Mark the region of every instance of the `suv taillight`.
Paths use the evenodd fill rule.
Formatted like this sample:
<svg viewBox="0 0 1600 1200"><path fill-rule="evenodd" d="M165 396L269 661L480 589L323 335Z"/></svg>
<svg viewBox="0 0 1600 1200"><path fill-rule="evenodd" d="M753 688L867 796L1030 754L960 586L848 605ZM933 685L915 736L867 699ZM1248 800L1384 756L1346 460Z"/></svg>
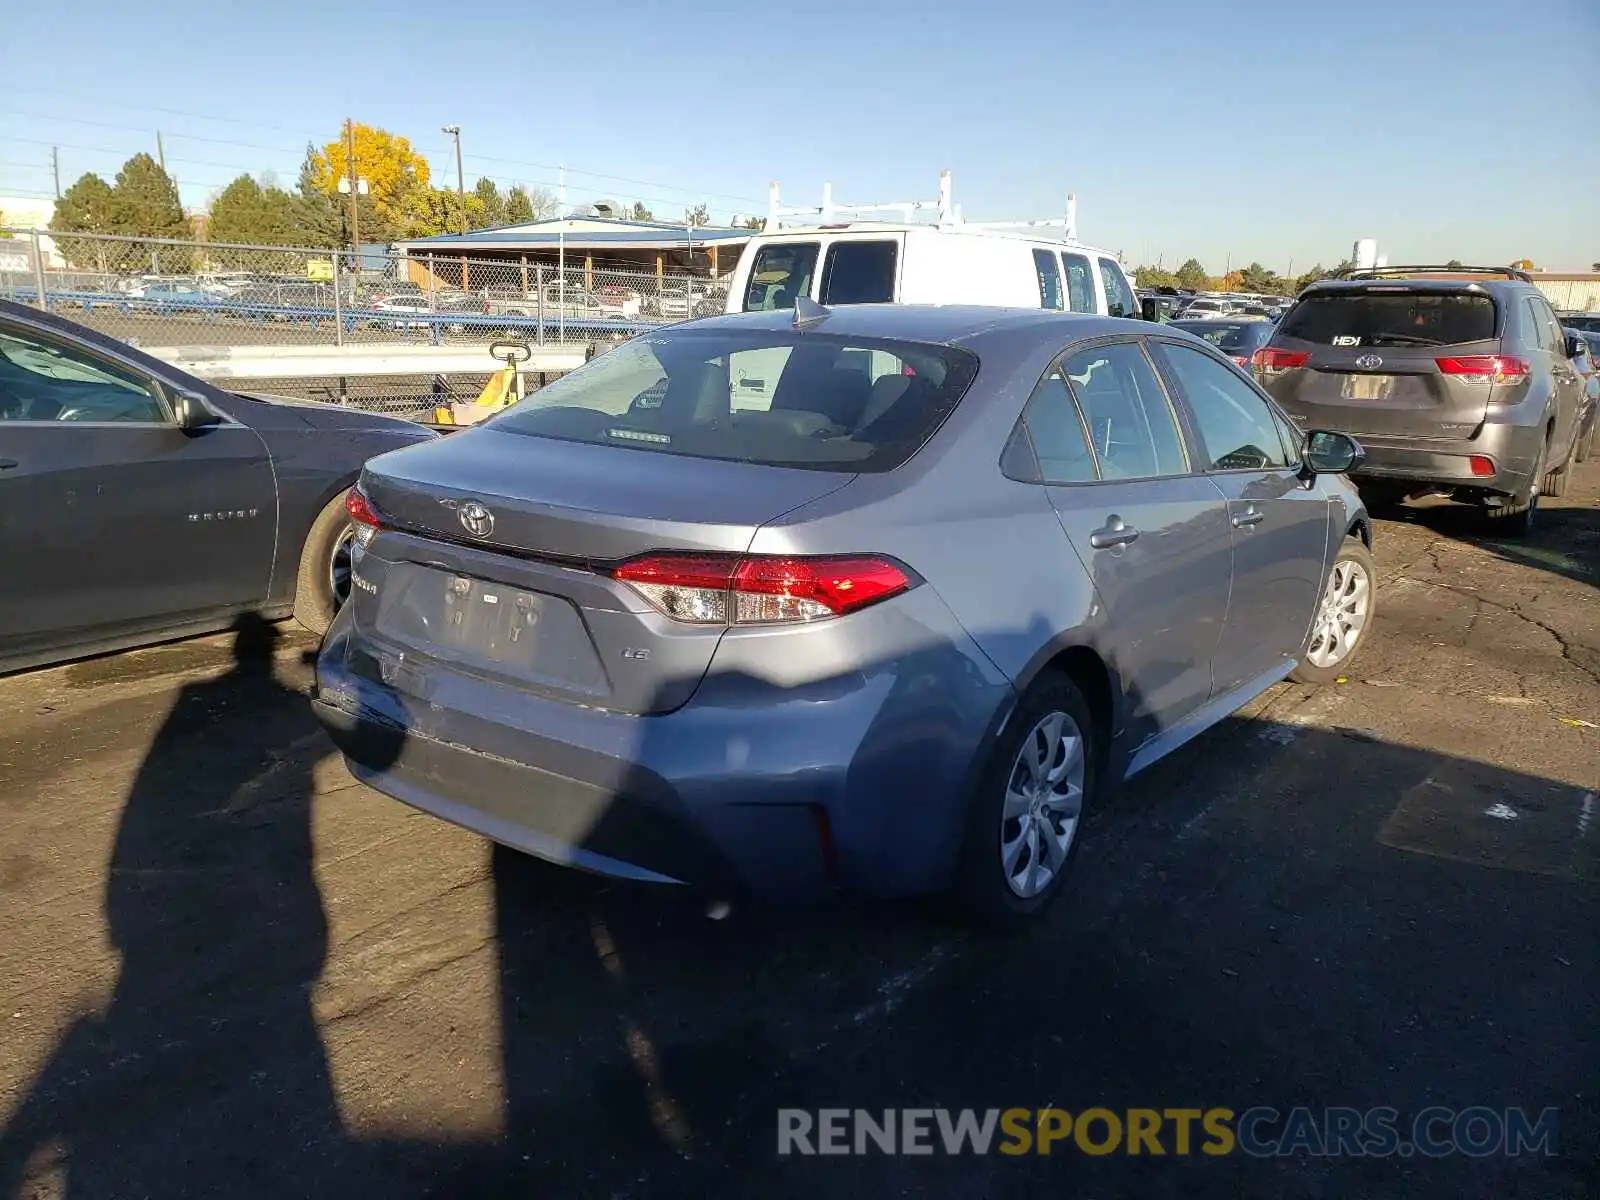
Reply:
<svg viewBox="0 0 1600 1200"><path fill-rule="evenodd" d="M696 624L763 624L798 623L841 616L907 591L914 584L910 573L892 561L874 556L803 557L678 554L651 554L623 563L611 571L614 579L627 583L660 612L677 621Z"/></svg>
<svg viewBox="0 0 1600 1200"><path fill-rule="evenodd" d="M1439 372L1467 383L1488 385L1492 384L1525 382L1531 373L1531 364L1528 359L1504 355L1476 355L1456 357L1440 357L1435 360Z"/></svg>
<svg viewBox="0 0 1600 1200"><path fill-rule="evenodd" d="M1310 358L1310 352L1290 351L1265 347L1256 351L1252 357L1251 364L1254 369L1265 374L1274 374L1293 369L1304 367Z"/></svg>

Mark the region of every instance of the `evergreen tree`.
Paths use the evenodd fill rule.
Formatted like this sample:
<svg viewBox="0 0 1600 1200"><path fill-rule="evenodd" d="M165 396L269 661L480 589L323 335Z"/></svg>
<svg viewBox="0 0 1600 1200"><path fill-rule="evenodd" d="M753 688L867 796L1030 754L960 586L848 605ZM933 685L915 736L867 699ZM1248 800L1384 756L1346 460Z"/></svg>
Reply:
<svg viewBox="0 0 1600 1200"><path fill-rule="evenodd" d="M475 218L474 228L488 228L506 224L506 201L500 194L494 179L487 177L481 177L473 191L482 211Z"/></svg>
<svg viewBox="0 0 1600 1200"><path fill-rule="evenodd" d="M113 189L104 179L94 173L86 173L70 186L57 202L49 226L53 234L74 232L103 234L115 232ZM58 249L71 265L77 268L108 271L116 254L114 248L123 244L58 236L53 239Z"/></svg>

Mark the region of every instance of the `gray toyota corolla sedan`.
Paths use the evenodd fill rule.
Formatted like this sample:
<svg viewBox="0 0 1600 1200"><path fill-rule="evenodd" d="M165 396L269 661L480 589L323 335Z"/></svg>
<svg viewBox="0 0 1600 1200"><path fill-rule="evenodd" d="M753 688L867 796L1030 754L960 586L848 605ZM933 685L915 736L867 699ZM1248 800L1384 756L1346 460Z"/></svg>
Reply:
<svg viewBox="0 0 1600 1200"><path fill-rule="evenodd" d="M0 672L225 628L242 613L296 617L315 633L325 630L347 591L350 533L343 500L367 457L438 436L408 421L326 405L300 404L225 392L108 336L31 308L0 300L0 591Z"/></svg>
<svg viewBox="0 0 1600 1200"><path fill-rule="evenodd" d="M352 600L333 623L319 658L316 709L361 780L412 805L549 860L618 876L786 898L842 888L886 896L950 892L980 917L1003 921L1035 915L1058 891L1085 805L1287 676L1326 682L1347 667L1373 620L1375 575L1364 509L1342 473L1358 463L1361 448L1340 433L1299 431L1211 345L1167 328L1122 320L991 308L803 305L802 310L712 318L637 336L473 430L369 462L351 504L360 525Z"/></svg>

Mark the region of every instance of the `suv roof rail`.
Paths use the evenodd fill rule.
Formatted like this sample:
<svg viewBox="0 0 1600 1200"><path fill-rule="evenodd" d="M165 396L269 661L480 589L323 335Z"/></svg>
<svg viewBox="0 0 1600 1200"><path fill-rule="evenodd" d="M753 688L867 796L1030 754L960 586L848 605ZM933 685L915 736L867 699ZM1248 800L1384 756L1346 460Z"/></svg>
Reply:
<svg viewBox="0 0 1600 1200"><path fill-rule="evenodd" d="M989 222L965 222L959 205L953 204L951 170L940 172L938 199L866 204L846 204L834 200L831 183L824 183L821 206L785 207L781 205L778 181L770 182L768 190L768 212L761 232L773 232L787 228L823 226L840 223L841 219L862 214L900 213L908 223L916 221L918 214L933 211L937 227L983 230L1020 229L1059 230L1058 237L1076 242L1076 195L1068 194L1065 218L1025 221Z"/></svg>
<svg viewBox="0 0 1600 1200"><path fill-rule="evenodd" d="M1332 278L1344 280L1373 279L1419 273L1477 274L1498 276L1529 283L1533 282L1529 273L1516 267L1454 266L1447 264L1431 264L1426 265L1402 265L1361 268L1349 268L1335 274Z"/></svg>

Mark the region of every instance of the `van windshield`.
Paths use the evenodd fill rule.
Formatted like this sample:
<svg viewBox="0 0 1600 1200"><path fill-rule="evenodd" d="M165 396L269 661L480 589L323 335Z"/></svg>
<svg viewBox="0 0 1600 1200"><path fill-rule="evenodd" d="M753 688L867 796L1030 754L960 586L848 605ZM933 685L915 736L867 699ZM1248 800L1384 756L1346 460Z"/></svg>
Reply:
<svg viewBox="0 0 1600 1200"><path fill-rule="evenodd" d="M770 243L760 248L752 265L743 305L743 311L766 311L794 309L797 297L810 297L818 254L818 242L795 242L791 243Z"/></svg>
<svg viewBox="0 0 1600 1200"><path fill-rule="evenodd" d="M489 421L498 431L693 457L841 472L883 472L899 466L927 441L956 407L977 372L976 357L944 345L824 335L817 332L698 330L688 326L636 337L534 393Z"/></svg>

